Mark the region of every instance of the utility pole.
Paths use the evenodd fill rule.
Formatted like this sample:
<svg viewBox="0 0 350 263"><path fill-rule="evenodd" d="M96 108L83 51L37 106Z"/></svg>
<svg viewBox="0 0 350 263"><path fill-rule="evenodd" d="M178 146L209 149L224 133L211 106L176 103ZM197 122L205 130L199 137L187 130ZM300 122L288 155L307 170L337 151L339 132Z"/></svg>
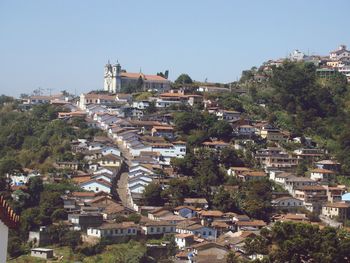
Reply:
<svg viewBox="0 0 350 263"><path fill-rule="evenodd" d="M52 88L48 88L47 91L49 91L49 95L51 96L51 92L53 89Z"/></svg>

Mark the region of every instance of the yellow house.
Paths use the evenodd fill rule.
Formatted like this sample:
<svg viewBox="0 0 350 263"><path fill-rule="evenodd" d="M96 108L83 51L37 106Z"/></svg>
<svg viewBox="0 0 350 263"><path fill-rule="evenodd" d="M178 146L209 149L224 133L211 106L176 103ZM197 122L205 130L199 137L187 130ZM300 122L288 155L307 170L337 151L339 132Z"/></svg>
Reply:
<svg viewBox="0 0 350 263"><path fill-rule="evenodd" d="M102 157L102 158L98 160L98 164L103 167L108 167L119 168L122 164L123 161L122 158L119 157L112 154L109 154Z"/></svg>
<svg viewBox="0 0 350 263"><path fill-rule="evenodd" d="M280 142L285 140L284 135L285 134L281 133L278 129L262 129L260 132L260 136L265 139L267 139L267 141L271 141Z"/></svg>
<svg viewBox="0 0 350 263"><path fill-rule="evenodd" d="M326 65L330 67L337 68L339 65L340 61L327 61Z"/></svg>

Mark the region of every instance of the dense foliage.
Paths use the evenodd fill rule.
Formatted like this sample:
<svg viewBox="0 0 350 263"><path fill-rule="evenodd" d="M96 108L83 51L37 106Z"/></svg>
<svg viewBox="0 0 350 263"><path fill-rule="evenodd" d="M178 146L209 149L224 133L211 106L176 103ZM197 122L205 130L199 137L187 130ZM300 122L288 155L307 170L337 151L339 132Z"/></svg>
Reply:
<svg viewBox="0 0 350 263"><path fill-rule="evenodd" d="M350 97L350 89L345 76L339 73L327 79L318 77L315 65L308 63L285 62L282 66L273 68L271 76L268 85L262 84L258 87L257 94L255 94L256 100L264 100L268 107L269 120L280 127L286 129L299 136L311 136L322 146L327 148L343 165L343 172L347 175L350 171L350 158L348 154L350 147L350 135L349 131L350 121L349 101Z"/></svg>
<svg viewBox="0 0 350 263"><path fill-rule="evenodd" d="M256 253L268 255L268 257L261 262L292 262L290 263L305 262L334 263L339 262L349 262L350 256L350 236L346 231L338 230L334 228L326 227L320 230L319 226L310 224L286 222L285 223L278 222L269 230L264 228L261 232L262 235L254 238L247 238L245 246L247 252L250 254Z"/></svg>

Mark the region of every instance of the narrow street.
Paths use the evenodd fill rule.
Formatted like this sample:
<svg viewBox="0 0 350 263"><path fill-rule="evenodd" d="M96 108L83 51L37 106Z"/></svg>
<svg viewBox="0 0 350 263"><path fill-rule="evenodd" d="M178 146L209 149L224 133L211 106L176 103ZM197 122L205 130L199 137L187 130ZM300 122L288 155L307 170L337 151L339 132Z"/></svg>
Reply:
<svg viewBox="0 0 350 263"><path fill-rule="evenodd" d="M128 174L129 173L125 172L120 175L120 178L117 184L117 192L121 201L124 206L133 209L131 196L128 193ZM128 167L132 166L131 165L131 161L132 157L127 149L124 148L121 143L116 143L123 156Z"/></svg>
<svg viewBox="0 0 350 263"><path fill-rule="evenodd" d="M133 209L131 200L131 196L129 195L127 190L128 184L128 173L124 172L126 173L122 173L119 180L117 184L117 191L123 205L128 208Z"/></svg>

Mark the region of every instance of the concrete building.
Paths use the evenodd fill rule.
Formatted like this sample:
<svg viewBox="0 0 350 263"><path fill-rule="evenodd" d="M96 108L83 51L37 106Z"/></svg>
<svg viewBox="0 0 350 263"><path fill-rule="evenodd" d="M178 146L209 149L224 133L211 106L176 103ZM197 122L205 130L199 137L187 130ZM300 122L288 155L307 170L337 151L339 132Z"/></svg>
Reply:
<svg viewBox="0 0 350 263"><path fill-rule="evenodd" d="M54 253L53 249L43 248L35 248L31 249L31 256L34 257L45 259L50 259L54 257Z"/></svg>

